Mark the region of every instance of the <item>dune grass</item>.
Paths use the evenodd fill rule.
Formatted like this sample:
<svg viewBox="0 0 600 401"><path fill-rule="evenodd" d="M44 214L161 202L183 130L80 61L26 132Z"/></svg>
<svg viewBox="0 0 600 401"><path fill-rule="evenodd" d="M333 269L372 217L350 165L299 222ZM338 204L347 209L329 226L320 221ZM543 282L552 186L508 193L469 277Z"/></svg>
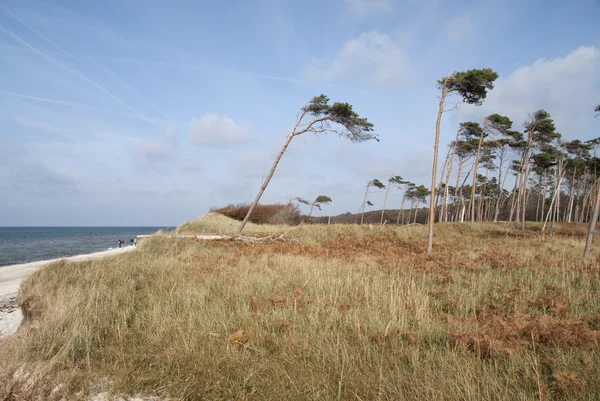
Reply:
<svg viewBox="0 0 600 401"><path fill-rule="evenodd" d="M0 399L85 399L92 392L110 391L116 394L143 394L178 400L243 399L268 400L600 400L600 279L597 248L590 258L583 259L584 226L559 224L552 238L539 235L539 225L532 224L524 234L505 224L479 224L473 232L464 224L437 225L435 255L426 258L426 226L388 227L309 225L290 233L290 241L261 243L213 242L155 236L144 240L135 252L108 259L78 263L56 262L31 276L23 283L18 299L28 318L18 334L0 343ZM181 226L177 232L203 234L228 233L237 222L213 216ZM290 228L249 225L249 233L280 233Z"/></svg>

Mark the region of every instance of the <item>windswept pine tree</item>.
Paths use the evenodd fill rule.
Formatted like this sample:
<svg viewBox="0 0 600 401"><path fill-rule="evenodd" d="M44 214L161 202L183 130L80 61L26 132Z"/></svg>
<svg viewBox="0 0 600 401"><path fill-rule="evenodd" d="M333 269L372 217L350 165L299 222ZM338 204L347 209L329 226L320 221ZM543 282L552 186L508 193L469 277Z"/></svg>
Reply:
<svg viewBox="0 0 600 401"><path fill-rule="evenodd" d="M320 195L314 200L312 202L300 197L294 197L290 199L306 205L311 207L310 208L309 215L306 217L309 219L312 217L313 211L315 207L319 210L321 210L322 205L328 204L332 202L332 199L329 197L324 195Z"/></svg>
<svg viewBox="0 0 600 401"><path fill-rule="evenodd" d="M397 218L396 224L400 224L400 219L402 218L401 224L404 224L404 209L405 201L407 198L407 194L411 188L415 186L415 184L409 181L403 181L402 184L404 187L403 195L401 203L399 212Z"/></svg>
<svg viewBox="0 0 600 401"><path fill-rule="evenodd" d="M493 82L498 78L498 74L489 68L485 69L474 69L462 72L456 72L449 76L441 78L438 82L438 88L440 92L440 99L439 103L435 137L432 173L430 201L430 212L427 254L431 254L433 247L433 228L435 217L435 202L436 176L438 160L438 151L441 120L443 114L446 110L445 107L446 97L456 94L465 102L469 104L481 105L487 95L487 91L493 89Z"/></svg>
<svg viewBox="0 0 600 401"><path fill-rule="evenodd" d="M521 163L521 168L519 186L519 193L517 201L517 212L516 219L517 225L521 220L521 230L525 230L525 225L527 206L527 190L528 182L531 171L531 155L534 145L539 146L550 143L557 137L556 130L553 120L550 118L550 114L544 110L538 110L531 114L529 119L525 124L525 132L527 135L527 139Z"/></svg>
<svg viewBox="0 0 600 401"><path fill-rule="evenodd" d="M584 252L584 256L589 255L593 241L595 227L598 220L599 215L600 211L600 183L597 178L595 182L596 192L596 198L594 204L593 211L590 219L590 223L587 235L585 247ZM595 113L600 113L600 103L595 109ZM600 142L598 137L593 143ZM596 114L598 117L600 114Z"/></svg>
<svg viewBox="0 0 600 401"><path fill-rule="evenodd" d="M377 179L373 179L367 183L363 202L361 206L361 220L360 224L362 225L364 221L364 217L365 205L369 204L370 206L374 205L369 201L367 200L367 196L369 192L370 189L374 187L374 188L383 189L386 187L381 181Z"/></svg>
<svg viewBox="0 0 600 401"><path fill-rule="evenodd" d="M383 207L382 211L380 224L383 225L384 223L384 216L386 208L387 201L390 188L393 187L400 188L403 184L404 186L405 182L401 176L392 176L388 179L388 183L384 199Z"/></svg>
<svg viewBox="0 0 600 401"><path fill-rule="evenodd" d="M323 94L313 98L310 102L301 108L293 128L287 137L257 195L250 207L245 217L236 231L236 234L241 234L251 215L271 180L283 155L294 138L306 133L321 134L333 133L342 138L346 138L353 142L363 142L371 140L378 140L378 136L373 131L373 124L366 119L359 116L350 104L337 102L329 105L329 98Z"/></svg>
<svg viewBox="0 0 600 401"><path fill-rule="evenodd" d="M507 132L512 126L512 121L507 117L497 114L493 114L485 118L483 129L480 129L479 138L474 167L472 191L471 196L471 229L473 229L475 221L475 201L476 179L478 171L479 160L484 138L497 133L502 134ZM479 125L475 123L471 123L475 125L479 131Z"/></svg>

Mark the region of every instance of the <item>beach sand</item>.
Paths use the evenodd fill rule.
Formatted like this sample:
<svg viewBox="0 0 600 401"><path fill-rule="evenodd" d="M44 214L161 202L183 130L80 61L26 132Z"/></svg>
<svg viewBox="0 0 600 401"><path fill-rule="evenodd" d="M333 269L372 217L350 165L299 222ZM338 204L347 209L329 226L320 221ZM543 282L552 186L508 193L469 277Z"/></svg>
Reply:
<svg viewBox="0 0 600 401"><path fill-rule="evenodd" d="M61 260L65 260L71 262L77 262L98 259L126 252L134 251L136 248L132 246L127 246L123 248L63 258L0 267L0 339L5 336L15 333L20 325L22 318L22 314L20 309L16 303L16 298L21 282L29 275L47 264Z"/></svg>

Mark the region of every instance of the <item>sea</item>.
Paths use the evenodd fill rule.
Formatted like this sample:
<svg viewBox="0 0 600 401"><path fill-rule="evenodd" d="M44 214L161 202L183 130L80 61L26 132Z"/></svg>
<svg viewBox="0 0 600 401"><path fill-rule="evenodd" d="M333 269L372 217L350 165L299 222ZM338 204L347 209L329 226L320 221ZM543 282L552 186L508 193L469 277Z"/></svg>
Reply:
<svg viewBox="0 0 600 401"><path fill-rule="evenodd" d="M125 240L125 246L129 246L129 240L139 235L151 234L161 229L165 231L173 230L174 227L161 227L156 226L152 227L0 227L0 266L11 265L92 253L117 248L119 239Z"/></svg>

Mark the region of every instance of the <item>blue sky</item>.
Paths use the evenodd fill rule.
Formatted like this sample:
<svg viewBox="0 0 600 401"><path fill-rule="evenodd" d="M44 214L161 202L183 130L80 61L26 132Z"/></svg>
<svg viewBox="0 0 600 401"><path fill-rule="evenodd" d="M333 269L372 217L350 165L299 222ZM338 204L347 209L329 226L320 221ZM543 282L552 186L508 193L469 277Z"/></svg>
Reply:
<svg viewBox="0 0 600 401"><path fill-rule="evenodd" d="M0 0L0 225L176 225L205 213L210 207L251 201L294 122L298 109L313 96L324 93L334 101L348 101L358 113L373 122L382 142L355 144L330 136L296 138L263 198L264 202L285 202L290 195L311 198L324 194L335 200L321 214L355 212L361 204L366 181L398 174L418 184L429 184L437 103L436 80L456 70L491 67L501 76L482 107L463 105L443 116L442 154L461 120L479 120L494 112L510 116L519 128L530 112L543 107L552 114L565 139L600 137L600 121L593 119L593 107L600 102L600 2L596 0L558 1L449 1L425 0L219 1L58 1ZM383 193L372 193L369 198L380 209ZM396 207L401 195L392 192L389 207Z"/></svg>

